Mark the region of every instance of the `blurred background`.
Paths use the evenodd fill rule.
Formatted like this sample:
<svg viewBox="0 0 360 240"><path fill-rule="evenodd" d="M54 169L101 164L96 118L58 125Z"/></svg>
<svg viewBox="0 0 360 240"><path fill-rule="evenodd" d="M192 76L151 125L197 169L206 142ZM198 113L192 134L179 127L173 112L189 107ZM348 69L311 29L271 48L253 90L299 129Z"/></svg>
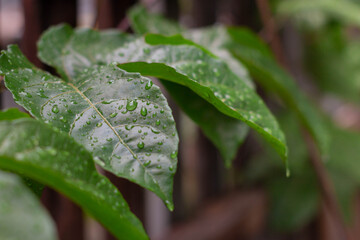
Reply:
<svg viewBox="0 0 360 240"><path fill-rule="evenodd" d="M262 240L281 239L319 239L324 240L341 239L337 233L336 223L324 205L314 171L308 161L309 155L296 118L286 110L280 100L274 95L258 87L257 91L277 117L287 137L290 153L289 158L292 175L286 179L284 166L276 153L255 134L251 132L240 148L232 168L226 170L217 150L192 121L168 97L175 116L180 137L179 166L175 178L174 193L175 211L170 213L155 195L128 181L106 174L118 188L128 202L132 210L141 219L151 239L246 239ZM300 87L310 98L328 120L332 138L330 154L325 165L335 190L342 216L353 239L360 239L360 107L360 0L273 0L269 1L272 14L271 19L280 38L286 64ZM257 2L253 0L57 0L0 0L0 47L4 50L9 43L18 44L29 59L39 67L51 71L48 67L43 65L37 57L36 41L44 30L53 25L65 22L75 27L90 27L99 29L116 28L128 32L132 32L125 12L136 3L144 4L149 11L159 13L190 28L208 26L216 23L249 27L270 44L273 39L266 36ZM55 220L60 240L105 240L114 239L108 232L63 196L46 188L41 199ZM0 84L0 108L16 107L10 93Z"/></svg>

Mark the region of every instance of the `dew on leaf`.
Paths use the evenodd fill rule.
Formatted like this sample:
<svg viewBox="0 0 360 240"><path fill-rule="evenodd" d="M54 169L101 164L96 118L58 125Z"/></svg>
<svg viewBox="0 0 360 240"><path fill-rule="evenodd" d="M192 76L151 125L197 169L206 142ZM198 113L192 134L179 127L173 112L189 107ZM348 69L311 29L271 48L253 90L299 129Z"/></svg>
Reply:
<svg viewBox="0 0 360 240"><path fill-rule="evenodd" d="M54 105L52 108L52 112L54 113L58 113L59 111L59 109L57 105Z"/></svg>
<svg viewBox="0 0 360 240"><path fill-rule="evenodd" d="M153 86L153 83L150 79L145 86L145 89L148 90Z"/></svg>
<svg viewBox="0 0 360 240"><path fill-rule="evenodd" d="M130 100L127 102L126 109L129 111L134 111L137 107L138 104L136 100Z"/></svg>
<svg viewBox="0 0 360 240"><path fill-rule="evenodd" d="M134 126L132 125L126 125L125 128L126 130L130 130L134 128Z"/></svg>
<svg viewBox="0 0 360 240"><path fill-rule="evenodd" d="M159 134L161 132L155 129L151 129L151 131L155 134Z"/></svg>
<svg viewBox="0 0 360 240"><path fill-rule="evenodd" d="M146 116L147 114L147 109L144 107L142 107L141 110L141 114L142 116Z"/></svg>
<svg viewBox="0 0 360 240"><path fill-rule="evenodd" d="M116 117L118 114L119 113L115 112L109 115L111 118L112 118Z"/></svg>
<svg viewBox="0 0 360 240"><path fill-rule="evenodd" d="M170 155L171 158L174 159L177 157L178 152L177 151L173 151Z"/></svg>

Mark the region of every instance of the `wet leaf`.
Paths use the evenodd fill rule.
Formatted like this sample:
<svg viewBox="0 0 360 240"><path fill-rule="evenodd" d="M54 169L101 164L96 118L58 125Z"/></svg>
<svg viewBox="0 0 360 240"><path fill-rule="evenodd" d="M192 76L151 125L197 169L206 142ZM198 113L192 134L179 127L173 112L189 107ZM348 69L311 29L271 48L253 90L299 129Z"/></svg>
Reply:
<svg viewBox="0 0 360 240"><path fill-rule="evenodd" d="M96 158L97 164L119 176L124 177L156 193L166 204L169 208L173 209L172 194L173 176L176 170L177 157L171 157L172 153L177 152L178 138L174 121L166 100L157 86L153 85L150 79L142 77L137 73L128 73L113 64L101 66L95 65L91 67L81 69L75 77L71 69L64 67L59 72L65 74L62 79L51 75L34 67L22 54L16 46L10 46L8 51L4 52L0 58L0 70L5 76L5 83L8 89L13 93L15 101L21 105L37 118L49 123L63 131L68 133L78 142L85 146ZM73 61L63 60L65 64L72 64ZM84 59L77 55L76 59ZM71 66L76 68L76 62ZM53 60L58 61L53 55Z"/></svg>
<svg viewBox="0 0 360 240"><path fill-rule="evenodd" d="M6 172L0 170L0 239L17 239L40 240L53 240L57 239L54 224L51 218L37 198L25 185L20 178L14 174ZM0 162L2 160L0 156Z"/></svg>
<svg viewBox="0 0 360 240"><path fill-rule="evenodd" d="M99 174L96 170L91 154L66 134L53 129L49 126L33 119L21 119L13 121L0 121L0 168L19 173L36 180L57 190L68 197L81 206L84 210L97 219L118 238L139 239L148 239L139 220L131 213L127 204L114 185L112 185L109 180Z"/></svg>
<svg viewBox="0 0 360 240"><path fill-rule="evenodd" d="M286 159L287 151L284 137L275 119L256 92L230 70L226 63L189 41L178 36L170 37L149 34L145 37L133 37L115 31L99 32L87 29L74 31L68 39L66 46L58 45L62 50L53 50L48 55L45 49L52 48L57 48L56 42L51 41L65 35L69 35L68 26L59 26L49 30L43 37L39 45L41 59L58 69L66 69L68 76L76 76L89 66L95 64L103 64L111 62L118 62L120 67L129 72L139 72L143 75L149 75L173 82L187 87L214 106L224 114L242 121L260 133L264 138L268 140L284 159ZM59 64L61 58L65 65ZM65 54L55 55L60 52Z"/></svg>
<svg viewBox="0 0 360 240"><path fill-rule="evenodd" d="M240 121L228 117L220 112L208 103L192 92L183 87L163 81L164 86L172 86L166 88L169 92L183 110L193 121L197 123L204 133L213 143L217 147L221 154L226 166L230 167L231 163L234 158L239 147L246 137L248 132L248 126ZM149 33L156 33L170 35L182 33L186 37L198 44L209 50L214 54L226 62L230 69L246 83L253 88L253 83L248 74L247 69L228 52L224 45L229 38L225 29L218 26L209 27L202 29L198 29L187 31L176 23L161 16L156 14L150 13L141 5L137 5L129 11L128 16L130 20L132 28L138 33L142 34ZM191 40L187 43L191 45ZM180 42L185 41L180 39Z"/></svg>

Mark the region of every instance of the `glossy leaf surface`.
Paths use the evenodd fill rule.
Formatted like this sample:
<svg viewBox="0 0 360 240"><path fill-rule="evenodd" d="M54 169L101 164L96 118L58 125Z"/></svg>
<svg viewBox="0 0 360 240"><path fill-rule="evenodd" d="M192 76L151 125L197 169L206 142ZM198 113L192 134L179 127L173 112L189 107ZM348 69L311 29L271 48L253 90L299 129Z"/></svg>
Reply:
<svg viewBox="0 0 360 240"><path fill-rule="evenodd" d="M6 172L0 170L0 238L5 240L10 239L46 240L53 240L57 239L54 224L50 216L42 206L37 198L25 185L20 178L14 174ZM0 161L2 161L1 156Z"/></svg>
<svg viewBox="0 0 360 240"><path fill-rule="evenodd" d="M63 77L69 81L61 79L35 68L25 58L15 46L11 46L0 58L1 70L5 76L6 87L13 93L15 101L23 106L33 115L68 133L93 153L99 165L119 176L124 177L156 193L172 209L172 188L173 176L176 170L178 139L174 121L166 100L157 86L153 85L152 81L137 74L125 72L114 65L100 66L85 69L73 79L70 74Z"/></svg>
<svg viewBox="0 0 360 240"><path fill-rule="evenodd" d="M96 170L91 154L66 134L52 129L48 125L32 119L21 119L13 121L0 121L0 168L19 173L36 180L55 189L64 194L81 206L84 210L97 219L118 238L135 239L148 239L139 220L131 213L127 204L114 185L112 185L109 180L99 174Z"/></svg>
<svg viewBox="0 0 360 240"><path fill-rule="evenodd" d="M47 55L45 49L50 48L56 49L56 42L51 39L65 38L64 35L69 35L69 26L60 26L50 30L45 34L40 42L40 57L46 62L59 69L64 67L69 76L76 76L90 65L113 62L118 62L120 67L129 72L139 72L143 75L148 75L171 81L189 88L214 106L220 111L225 114L243 121L258 132L273 145L282 157L286 159L287 151L284 137L275 119L256 92L230 70L226 63L198 47L188 40L177 37L159 37L159 35L148 35L144 38L135 38L115 31L105 32L99 32L92 30L79 30L72 33L65 47L61 50L53 50L52 54ZM55 55L62 51L64 55ZM58 64L65 61L65 65Z"/></svg>
<svg viewBox="0 0 360 240"><path fill-rule="evenodd" d="M234 158L239 147L246 137L248 132L248 126L240 121L227 117L191 91L183 87L178 87L174 84L163 82L164 86L172 86L167 88L168 91L185 113L195 122L199 125L205 135L210 139L220 152L226 166L230 167L231 163ZM226 62L232 71L243 80L251 87L254 87L246 68L229 53L225 48L224 44L228 38L225 30L218 26L201 29L192 30L188 32L176 23L166 19L160 15L149 13L142 5L137 5L130 10L128 14L132 27L138 34L153 33L172 35L182 33L188 38L204 47Z"/></svg>

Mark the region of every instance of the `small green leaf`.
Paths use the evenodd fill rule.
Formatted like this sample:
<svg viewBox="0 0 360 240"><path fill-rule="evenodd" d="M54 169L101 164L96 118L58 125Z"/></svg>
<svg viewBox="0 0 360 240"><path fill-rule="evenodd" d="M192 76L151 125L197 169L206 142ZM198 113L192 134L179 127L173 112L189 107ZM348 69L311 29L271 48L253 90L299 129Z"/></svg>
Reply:
<svg viewBox="0 0 360 240"><path fill-rule="evenodd" d="M50 41L58 35L65 35L67 31L60 30L68 26L59 26L48 31L40 42L40 57L45 61L58 69L64 68L71 77L76 76L93 64L116 62L120 63L121 68L130 72L139 72L144 75L149 75L173 82L187 87L209 102L225 115L239 119L260 133L263 137L269 141L282 157L286 159L287 151L284 137L275 119L256 92L229 69L223 61L210 55L187 40L180 45L180 39L176 39L176 44L171 37L153 38L151 34L143 38L132 38L116 31L104 32L98 32L90 29L75 31L63 51L64 55L48 57L45 49L57 47ZM62 58L65 65L57 65L57 58ZM152 46L146 42L149 37L151 40ZM102 49L98 46L107 46Z"/></svg>
<svg viewBox="0 0 360 240"><path fill-rule="evenodd" d="M19 173L36 180L57 190L67 196L82 207L86 211L97 219L118 238L125 239L148 239L139 220L131 213L127 204L116 188L111 184L109 180L99 174L96 169L91 154L82 147L66 134L54 130L47 125L38 121L31 119L21 119L13 121L0 121L0 167L7 170Z"/></svg>
<svg viewBox="0 0 360 240"><path fill-rule="evenodd" d="M14 174L8 173L0 170L0 239L16 239L39 240L53 240L57 239L54 224L50 216L42 206L34 194L27 188L19 177Z"/></svg>
<svg viewBox="0 0 360 240"><path fill-rule="evenodd" d="M13 93L15 101L23 106L34 116L68 133L94 154L99 165L119 176L124 177L156 193L166 204L169 208L173 209L172 196L173 175L176 171L177 159L170 157L171 153L177 151L178 137L171 111L165 98L158 87L152 84L150 79L142 77L137 73L128 73L111 64L106 66L96 66L84 69L74 79L72 75L64 77L68 81L55 77L28 64L24 69L20 63L27 61L16 46L11 46L0 58L0 64L10 61L12 65L0 67L5 77L5 83L8 89ZM68 74L68 69L63 67L63 72ZM143 142L143 147L139 147L139 142ZM152 162L145 167L144 162ZM57 58L52 58L55 62ZM158 120L161 124L156 124Z"/></svg>
<svg viewBox="0 0 360 240"><path fill-rule="evenodd" d="M0 121L5 120L12 120L22 118L27 118L31 117L27 114L18 110L19 109L13 108L11 108L6 110L0 111Z"/></svg>

